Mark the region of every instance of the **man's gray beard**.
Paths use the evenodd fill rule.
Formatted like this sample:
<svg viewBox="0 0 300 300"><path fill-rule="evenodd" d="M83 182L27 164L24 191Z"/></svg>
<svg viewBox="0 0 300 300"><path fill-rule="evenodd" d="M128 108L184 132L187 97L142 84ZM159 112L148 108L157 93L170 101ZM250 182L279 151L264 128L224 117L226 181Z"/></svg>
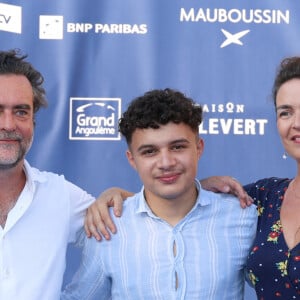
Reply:
<svg viewBox="0 0 300 300"><path fill-rule="evenodd" d="M32 145L33 141L33 135L29 143L24 146L26 147L22 147L22 145L21 145L18 158L17 159L15 162L5 164L1 164L1 161L0 164L0 171L4 170L8 170L13 168L17 166L20 162L20 161L24 160L24 159L26 155L29 151Z"/></svg>
<svg viewBox="0 0 300 300"><path fill-rule="evenodd" d="M4 170L8 170L13 168L16 167L21 160L22 159L19 159L13 163L7 164L0 164L0 171Z"/></svg>

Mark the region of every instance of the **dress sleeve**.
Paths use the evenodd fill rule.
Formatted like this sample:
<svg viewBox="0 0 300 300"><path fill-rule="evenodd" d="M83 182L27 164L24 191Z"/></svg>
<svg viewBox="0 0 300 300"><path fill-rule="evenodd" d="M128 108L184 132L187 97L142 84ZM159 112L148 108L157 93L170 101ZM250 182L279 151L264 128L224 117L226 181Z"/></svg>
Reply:
<svg viewBox="0 0 300 300"><path fill-rule="evenodd" d="M267 178L261 179L253 183L245 185L244 188L247 193L251 196L254 201L254 204L258 206L264 206L265 201L274 197L277 197L283 194L288 185L291 180L292 179L285 178L269 177L271 178Z"/></svg>
<svg viewBox="0 0 300 300"><path fill-rule="evenodd" d="M250 197L254 200L254 204L257 205L258 194L257 191L257 185L259 182L258 180L257 182L251 183L244 186L245 191L247 192Z"/></svg>

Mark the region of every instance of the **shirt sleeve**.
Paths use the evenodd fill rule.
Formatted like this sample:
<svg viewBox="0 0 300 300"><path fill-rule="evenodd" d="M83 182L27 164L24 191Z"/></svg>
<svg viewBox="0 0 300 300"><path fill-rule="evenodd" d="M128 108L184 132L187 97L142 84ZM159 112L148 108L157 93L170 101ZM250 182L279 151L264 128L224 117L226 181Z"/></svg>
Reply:
<svg viewBox="0 0 300 300"><path fill-rule="evenodd" d="M69 209L70 218L69 243L73 243L78 242L80 234L79 234L83 228L84 223L84 219L86 212L87 208L95 201L95 198L77 186L66 180L66 186L68 190L70 199L70 211Z"/></svg>
<svg viewBox="0 0 300 300"><path fill-rule="evenodd" d="M98 242L94 239L90 239L85 236L84 244L80 266L73 278L70 284L68 284L64 290L61 295L61 300L83 300L81 299L90 300L107 300L111 299L111 280L105 272L103 263L101 259L100 252L101 243Z"/></svg>

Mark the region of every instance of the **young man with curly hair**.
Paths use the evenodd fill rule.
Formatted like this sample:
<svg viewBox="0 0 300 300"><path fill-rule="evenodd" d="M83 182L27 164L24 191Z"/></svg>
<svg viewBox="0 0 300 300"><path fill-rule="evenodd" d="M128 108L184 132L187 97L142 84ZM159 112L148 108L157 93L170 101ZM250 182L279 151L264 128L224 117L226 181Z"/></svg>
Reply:
<svg viewBox="0 0 300 300"><path fill-rule="evenodd" d="M245 262L256 231L257 214L254 205L242 210L236 198L230 195L218 194L203 190L196 179L198 163L204 149L204 141L199 135L199 126L202 121L202 107L180 92L170 89L150 91L133 100L119 122L119 129L128 144L127 156L129 163L138 173L143 183L141 191L124 202L123 214L121 218L112 217L119 231L111 240L99 243L94 239L85 238L83 255L80 267L75 276L62 295L62 299L186 299L218 299L239 300L243 298Z"/></svg>

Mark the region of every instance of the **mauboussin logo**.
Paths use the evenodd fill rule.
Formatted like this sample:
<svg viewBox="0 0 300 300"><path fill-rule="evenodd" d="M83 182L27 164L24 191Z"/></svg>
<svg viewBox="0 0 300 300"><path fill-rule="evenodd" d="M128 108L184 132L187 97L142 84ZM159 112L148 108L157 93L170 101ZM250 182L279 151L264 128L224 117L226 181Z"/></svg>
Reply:
<svg viewBox="0 0 300 300"><path fill-rule="evenodd" d="M118 131L118 122L121 112L121 98L70 98L70 113L69 136L69 140L120 140L120 135Z"/></svg>

